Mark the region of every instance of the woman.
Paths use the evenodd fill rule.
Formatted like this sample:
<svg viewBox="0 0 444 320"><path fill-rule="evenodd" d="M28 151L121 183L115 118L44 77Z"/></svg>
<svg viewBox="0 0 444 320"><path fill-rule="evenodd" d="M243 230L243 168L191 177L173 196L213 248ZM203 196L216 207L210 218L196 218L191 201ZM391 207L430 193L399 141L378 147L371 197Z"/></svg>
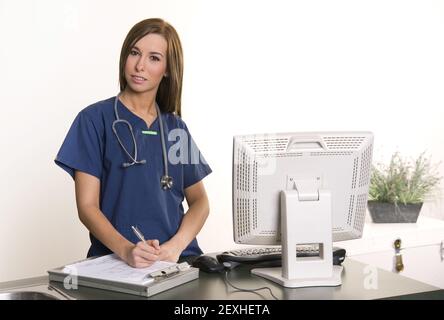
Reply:
<svg viewBox="0 0 444 320"><path fill-rule="evenodd" d="M129 32L122 46L119 69L120 92L117 96L92 104L80 112L74 121L55 160L56 164L68 172L75 180L76 201L80 219L90 232L91 245L87 257L108 254L113 252L133 267L147 267L157 260L176 261L183 257L201 255L201 251L195 238L202 227L209 213L209 205L202 179L212 171L197 149L181 116L181 95L183 72L183 60L181 44L176 31L171 25L160 19L147 19L136 24ZM133 230L133 226L139 229L149 240L141 242ZM185 215L182 203L185 196L189 209Z"/></svg>

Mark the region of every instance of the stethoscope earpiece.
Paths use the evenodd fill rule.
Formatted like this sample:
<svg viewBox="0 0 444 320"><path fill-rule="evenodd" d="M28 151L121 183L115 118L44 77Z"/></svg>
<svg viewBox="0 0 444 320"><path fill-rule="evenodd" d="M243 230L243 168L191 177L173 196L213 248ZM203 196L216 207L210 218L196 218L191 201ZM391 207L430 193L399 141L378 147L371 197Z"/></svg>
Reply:
<svg viewBox="0 0 444 320"><path fill-rule="evenodd" d="M117 103L120 92L116 97L114 103L114 108L116 119L113 123L112 126L113 131L116 136L119 143L122 148L132 162L126 162L122 164L122 168L127 168L135 164L146 164L146 159L137 160L137 145L131 124L127 121L119 117L117 109ZM164 174L161 179L161 188L164 190L168 190L172 188L173 184L173 178L168 175L168 168L166 148L164 134L163 124L161 114L159 108L156 103L156 108L159 120L160 128L160 133L162 146L162 150L164 166ZM128 126L131 134L134 146L134 157L130 154L123 144L119 136L115 127L117 123L122 123Z"/></svg>

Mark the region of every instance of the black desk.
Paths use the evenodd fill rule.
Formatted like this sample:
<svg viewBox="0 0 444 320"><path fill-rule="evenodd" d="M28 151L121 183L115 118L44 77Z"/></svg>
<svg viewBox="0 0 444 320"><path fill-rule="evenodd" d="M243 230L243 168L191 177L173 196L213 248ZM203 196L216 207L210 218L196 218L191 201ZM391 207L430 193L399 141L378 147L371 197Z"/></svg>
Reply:
<svg viewBox="0 0 444 320"><path fill-rule="evenodd" d="M268 286L279 299L366 299L377 299L392 298L401 299L411 297L418 299L429 297L444 299L443 291L436 287L377 268L377 276L376 289L366 289L366 279L369 275L365 264L347 258L344 263L344 270L342 276L342 286L336 287L319 287L290 289L282 287L272 282L250 274L250 268L245 266L239 267L231 271L228 276L231 282L241 288L254 288ZM267 290L262 290L257 293L243 292L237 291L225 283L223 274L211 274L200 272L200 278L190 282L148 298L155 300L163 299L176 300L242 300L273 299ZM77 290L67 290L63 288L63 283L50 283L75 299L147 299L141 297L109 291L79 286ZM0 291L9 291L13 289L41 290L47 288L48 282L48 276L0 283Z"/></svg>

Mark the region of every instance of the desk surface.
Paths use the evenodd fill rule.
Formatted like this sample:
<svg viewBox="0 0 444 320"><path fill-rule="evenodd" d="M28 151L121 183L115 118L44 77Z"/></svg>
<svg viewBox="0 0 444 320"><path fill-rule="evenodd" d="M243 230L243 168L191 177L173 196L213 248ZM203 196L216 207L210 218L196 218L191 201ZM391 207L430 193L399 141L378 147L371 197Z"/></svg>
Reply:
<svg viewBox="0 0 444 320"><path fill-rule="evenodd" d="M356 261L348 257L344 263L344 270L342 276L342 286L336 287L318 287L291 289L282 287L272 282L250 274L250 267L242 266L234 269L228 274L229 280L236 286L251 289L266 286L270 287L274 294L280 299L378 299L414 295L419 298L422 293L426 294L440 289L439 288L396 274L380 269L376 269L375 288L366 289L369 283L369 271L365 264ZM241 292L230 287L225 283L223 274L211 274L200 272L199 279L190 282L148 298L155 300L161 299L178 300L240 300L273 299L267 290L262 290L257 293ZM63 283L50 283L75 299L147 299L145 298L127 294L79 286L77 290L67 290L63 288ZM40 277L0 283L0 291L7 291L20 289L37 290L48 286L48 276Z"/></svg>

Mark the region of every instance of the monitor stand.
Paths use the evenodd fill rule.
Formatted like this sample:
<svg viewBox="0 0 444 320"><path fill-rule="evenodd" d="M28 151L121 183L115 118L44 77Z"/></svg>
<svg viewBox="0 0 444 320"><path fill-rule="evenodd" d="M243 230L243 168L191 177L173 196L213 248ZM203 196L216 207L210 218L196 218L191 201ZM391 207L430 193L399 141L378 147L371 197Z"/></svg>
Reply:
<svg viewBox="0 0 444 320"><path fill-rule="evenodd" d="M341 285L342 266L333 266L332 255L332 226L331 203L331 193L326 190L318 190L314 193L310 192L305 194L296 190L283 190L281 194L281 225L282 247L282 267L276 268L258 268L251 270L252 274L260 276L275 282L285 287L293 288L319 286L337 286ZM296 257L296 248L298 244L315 244L319 244L319 257Z"/></svg>

